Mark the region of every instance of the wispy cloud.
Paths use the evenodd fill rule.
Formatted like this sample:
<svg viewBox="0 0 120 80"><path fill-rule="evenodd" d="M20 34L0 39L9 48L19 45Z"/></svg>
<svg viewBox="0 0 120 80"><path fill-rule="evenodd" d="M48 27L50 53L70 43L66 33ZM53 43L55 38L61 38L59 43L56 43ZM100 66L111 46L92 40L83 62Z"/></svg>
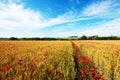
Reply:
<svg viewBox="0 0 120 80"><path fill-rule="evenodd" d="M83 13L82 11L83 16L91 16L94 17L92 16L96 17L94 16L99 17L105 18L103 17L108 18L114 17L120 15L118 12L120 8L120 4L115 1L117 0L104 0L106 1L101 1L93 3L90 5L88 5L88 6L84 8Z"/></svg>
<svg viewBox="0 0 120 80"><path fill-rule="evenodd" d="M95 28L89 29L89 28L83 31L77 32L75 33L82 36L83 35L92 36L90 35L95 35L106 36L115 35L120 36L120 25L119 21L120 23L120 19L113 19L115 20L111 20L103 23L102 24L100 23L94 27Z"/></svg>
<svg viewBox="0 0 120 80"><path fill-rule="evenodd" d="M95 26L91 25L89 25L89 26L93 26L89 28L89 27L86 28L88 29L83 30L79 30L73 31L76 35L81 35L79 36L85 35L89 36L93 35L97 35L106 36L115 35L120 36L120 22L119 24L120 20L120 14L119 12L120 8L120 4L117 3L116 0L108 0L106 1L102 1L94 3L91 3L93 4L87 6L86 8L85 6L82 12L82 16L87 17L87 18L91 17L91 19L99 19L99 18L103 19L101 18L106 19L110 19L106 21L103 21L105 22L99 21Z"/></svg>
<svg viewBox="0 0 120 80"><path fill-rule="evenodd" d="M22 27L23 29L27 27L27 28L31 27L29 28L34 27L39 27L40 24L38 23L43 19L41 14L39 13L41 12L34 11L30 9L24 9L24 5L22 4L16 5L18 4L13 3L9 4L6 4L0 3L0 27L15 29L18 28L18 29Z"/></svg>
<svg viewBox="0 0 120 80"><path fill-rule="evenodd" d="M58 17L50 18L40 11L36 11L30 8L25 8L25 4L20 0L0 0L0 29L3 29L9 31L20 31L21 36L22 34L22 32L26 32L26 34L30 34L33 29L38 29L45 28L53 26L67 23L71 24L73 22L79 22L79 25L77 24L71 26L82 26L82 22L80 25L80 21L85 21L94 19L98 19L98 21L101 17L103 19L105 18L110 20L105 22L104 24L102 21L97 22L99 23L95 25L97 26L89 25L94 27L91 29L89 28L83 31L81 29L79 30L63 31L70 25L64 26L60 28L55 28L59 30L58 36L62 36L67 35L65 36L74 35L120 35L120 10L120 4L115 2L117 1L115 0L108 0L96 2L88 5L83 8L84 9L76 12L75 11L77 10L71 10L69 9L68 11L61 15L57 14L59 15ZM71 2L75 4L79 4L80 2L80 0L71 0ZM51 12L52 12L52 8L48 6L48 10ZM89 22L85 24L88 26ZM5 4L5 2L6 1L9 3ZM16 33L11 34L12 35ZM77 27L76 29L78 29ZM37 35L36 33L35 35ZM81 14L78 14L79 13ZM7 33L6 34L7 36Z"/></svg>
<svg viewBox="0 0 120 80"><path fill-rule="evenodd" d="M1 28L12 29L22 29L29 28L27 29L42 28L47 27L60 24L72 22L83 20L87 20L90 18L84 18L78 17L73 13L71 12L73 11L66 12L66 13L55 18L48 18L46 19L43 14L39 11L40 12L32 10L28 8L26 9L24 8L24 4L20 4L10 3L8 4L0 3L0 26ZM9 11L9 15L8 13Z"/></svg>
<svg viewBox="0 0 120 80"><path fill-rule="evenodd" d="M93 4L86 7L83 13L83 15L88 16L90 16L99 15L107 12L109 7L110 7L110 3L109 3L105 1L103 2L97 3L93 3Z"/></svg>
<svg viewBox="0 0 120 80"><path fill-rule="evenodd" d="M71 35L72 35L70 31L66 32L60 32L56 34L60 37L67 37Z"/></svg>

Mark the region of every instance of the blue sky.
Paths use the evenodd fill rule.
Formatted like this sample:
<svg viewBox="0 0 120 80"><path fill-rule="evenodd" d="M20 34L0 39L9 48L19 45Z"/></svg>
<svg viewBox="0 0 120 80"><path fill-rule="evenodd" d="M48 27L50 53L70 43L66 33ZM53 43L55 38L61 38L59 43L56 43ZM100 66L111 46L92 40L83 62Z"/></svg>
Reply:
<svg viewBox="0 0 120 80"><path fill-rule="evenodd" d="M59 37L76 36L80 36L84 35L89 36L95 35L104 36L110 36L112 35L116 36L120 36L120 0L0 0L0 37L9 37L13 36L18 37Z"/></svg>

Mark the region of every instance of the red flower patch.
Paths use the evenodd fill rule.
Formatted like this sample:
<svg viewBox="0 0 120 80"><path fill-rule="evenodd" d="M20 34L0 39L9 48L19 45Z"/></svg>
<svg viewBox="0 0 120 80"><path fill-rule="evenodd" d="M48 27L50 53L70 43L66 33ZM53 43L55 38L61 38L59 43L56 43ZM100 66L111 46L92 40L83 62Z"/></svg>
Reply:
<svg viewBox="0 0 120 80"><path fill-rule="evenodd" d="M83 77L84 75L84 71L82 70L80 70L80 73Z"/></svg>
<svg viewBox="0 0 120 80"><path fill-rule="evenodd" d="M4 68L8 71L10 70L10 66L8 65Z"/></svg>

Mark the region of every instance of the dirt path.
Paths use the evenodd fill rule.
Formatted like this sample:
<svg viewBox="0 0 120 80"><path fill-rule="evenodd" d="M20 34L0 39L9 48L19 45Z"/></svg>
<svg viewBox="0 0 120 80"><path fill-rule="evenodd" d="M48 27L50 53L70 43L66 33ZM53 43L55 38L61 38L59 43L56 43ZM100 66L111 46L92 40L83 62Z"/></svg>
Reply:
<svg viewBox="0 0 120 80"><path fill-rule="evenodd" d="M71 42L73 49L73 55L75 66L75 68L76 76L74 80L105 80L105 78L103 78L99 71L95 66L95 64L91 61L89 57L84 55L84 53L82 53L77 45L73 42Z"/></svg>

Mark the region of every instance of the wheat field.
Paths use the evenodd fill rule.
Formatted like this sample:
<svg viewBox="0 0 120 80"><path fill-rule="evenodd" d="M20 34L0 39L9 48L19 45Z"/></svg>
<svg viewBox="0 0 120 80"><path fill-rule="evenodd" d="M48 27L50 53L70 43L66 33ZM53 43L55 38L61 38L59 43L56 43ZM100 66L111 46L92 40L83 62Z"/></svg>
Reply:
<svg viewBox="0 0 120 80"><path fill-rule="evenodd" d="M119 80L120 78L120 41L89 41L84 41L36 41L0 41L0 80Z"/></svg>

